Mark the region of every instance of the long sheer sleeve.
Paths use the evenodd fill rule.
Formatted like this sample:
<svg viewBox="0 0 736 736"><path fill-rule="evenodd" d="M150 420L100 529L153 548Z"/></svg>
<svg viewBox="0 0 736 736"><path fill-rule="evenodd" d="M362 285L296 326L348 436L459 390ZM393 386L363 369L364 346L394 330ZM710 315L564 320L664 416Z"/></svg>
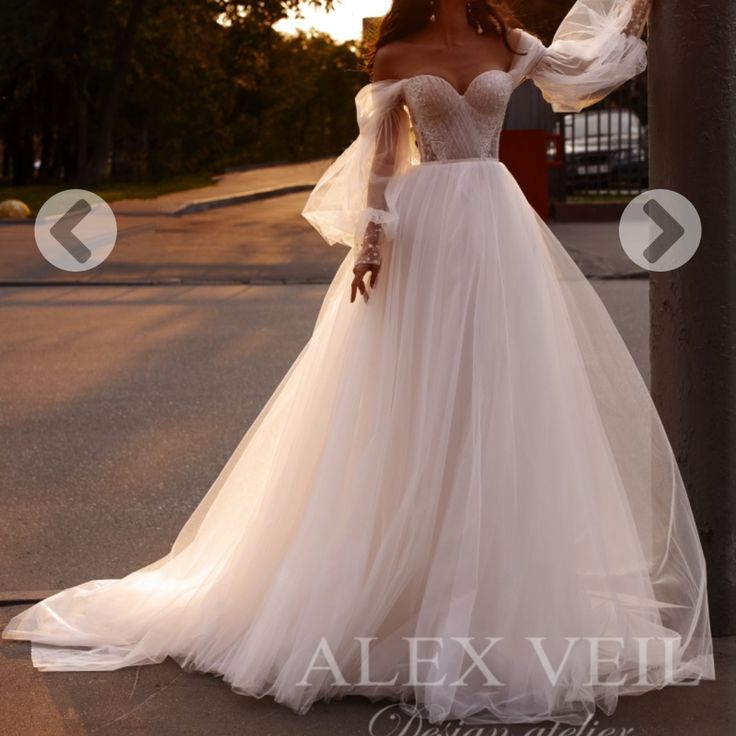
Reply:
<svg viewBox="0 0 736 736"><path fill-rule="evenodd" d="M527 74L539 88L555 112L577 112L601 100L624 82L646 69L646 44L640 37L648 18L652 0L577 0L559 27L550 45L546 48L538 41L540 48L535 64Z"/></svg>
<svg viewBox="0 0 736 736"><path fill-rule="evenodd" d="M355 263L381 263L380 242L382 233L387 239L393 239L397 218L386 197L387 189L392 179L414 163L415 158L410 121L403 101L401 84L393 79L365 85L356 96L356 107L359 129L359 135L325 172L310 194L302 214L330 245L340 243L354 248Z"/></svg>

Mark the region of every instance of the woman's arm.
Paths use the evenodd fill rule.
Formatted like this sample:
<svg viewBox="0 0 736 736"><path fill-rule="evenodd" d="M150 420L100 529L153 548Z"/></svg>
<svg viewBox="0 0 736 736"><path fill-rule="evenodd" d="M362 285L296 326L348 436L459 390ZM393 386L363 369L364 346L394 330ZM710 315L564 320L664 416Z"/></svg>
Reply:
<svg viewBox="0 0 736 736"><path fill-rule="evenodd" d="M527 74L541 90L556 112L577 112L599 101L624 82L642 72L646 67L646 45L640 36L647 21L653 0L577 0L559 27L551 44L545 49L537 38L541 51L535 65Z"/></svg>
<svg viewBox="0 0 736 736"><path fill-rule="evenodd" d="M393 238L399 215L386 202L386 188L391 178L401 173L415 162L416 158L408 115L403 105L403 83L399 80L390 81L387 75L385 79L363 86L355 96L356 115L359 131L358 135L352 142L330 165L313 188L301 213L329 245L341 244L352 248L354 258L363 268L368 261L376 263L380 260L381 244Z"/></svg>
<svg viewBox="0 0 736 736"><path fill-rule="evenodd" d="M371 289L375 284L382 262L382 255L381 251L384 240L384 234L379 217L371 220L372 214L384 212L388 209L385 195L387 184L396 173L399 162L402 158L401 143L406 137L407 128L409 124L407 113L403 105L403 99L399 96L394 100L394 104L383 113L375 135L375 147L371 162L367 189L366 206L367 222L361 243L355 253L354 270L355 277L351 286L351 302L359 290L367 302L368 296L363 278L369 272ZM389 45L378 50L372 72L372 83L395 79L395 46Z"/></svg>
<svg viewBox="0 0 736 736"><path fill-rule="evenodd" d="M652 0L635 0L631 12L631 18L625 28L625 33L639 37L648 21L650 12L652 5Z"/></svg>

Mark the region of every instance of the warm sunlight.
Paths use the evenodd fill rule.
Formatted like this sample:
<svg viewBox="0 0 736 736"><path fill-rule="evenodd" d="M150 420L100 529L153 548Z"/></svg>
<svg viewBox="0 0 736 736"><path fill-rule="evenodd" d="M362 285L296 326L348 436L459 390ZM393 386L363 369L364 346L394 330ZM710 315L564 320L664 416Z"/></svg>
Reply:
<svg viewBox="0 0 736 736"><path fill-rule="evenodd" d="M303 18L297 19L292 13L288 19L281 21L274 26L277 30L288 33L292 33L299 29L307 30L313 29L325 32L329 34L338 41L342 42L359 38L362 32L362 17L372 17L384 15L391 5L390 0L336 0L334 9L329 12L304 5L302 9Z"/></svg>
<svg viewBox="0 0 736 736"><path fill-rule="evenodd" d="M736 9L730 0L0 0L0 633L0 736L133 736L600 736L736 736L736 589L736 206Z"/></svg>

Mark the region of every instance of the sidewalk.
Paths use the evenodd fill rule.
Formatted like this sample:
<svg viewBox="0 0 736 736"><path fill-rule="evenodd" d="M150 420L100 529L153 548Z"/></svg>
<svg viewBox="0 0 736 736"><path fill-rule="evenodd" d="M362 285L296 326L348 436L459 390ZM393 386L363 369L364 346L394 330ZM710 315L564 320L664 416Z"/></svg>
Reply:
<svg viewBox="0 0 736 736"><path fill-rule="evenodd" d="M329 249L299 213L307 197L306 191L224 209L211 209L179 217L175 211L200 200L248 195L265 189L313 185L331 160L326 159L307 163L267 167L227 174L219 178L213 187L171 193L155 199L122 200L111 205L117 219L118 235L114 252L101 266L89 272L67 273L54 268L42 258L35 244L33 222L0 223L0 283L144 283L209 281L239 283L249 283L260 280L279 281L299 279L307 283L328 281L344 254L343 248Z"/></svg>
<svg viewBox="0 0 736 736"><path fill-rule="evenodd" d="M226 175L213 187L169 194L154 200L127 200L112 204L118 220L118 241L110 257L98 268L88 272L67 273L54 268L43 259L36 248L32 223L0 225L0 284L48 284L105 283L124 284L161 283L327 283L347 251L342 246L328 247L300 214L308 195L305 191L220 209L213 209L182 216L173 215L181 207L204 198L236 196L270 187L290 187L308 181L316 182L330 159L305 164L271 167ZM641 274L620 249L615 223L550 223L553 229L586 275L593 278L629 277Z"/></svg>

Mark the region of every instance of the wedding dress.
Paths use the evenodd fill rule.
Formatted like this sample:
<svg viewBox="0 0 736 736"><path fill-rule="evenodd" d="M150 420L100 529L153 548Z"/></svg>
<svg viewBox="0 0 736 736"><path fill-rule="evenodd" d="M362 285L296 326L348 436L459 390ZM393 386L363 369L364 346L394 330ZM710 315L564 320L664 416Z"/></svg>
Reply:
<svg viewBox="0 0 736 736"><path fill-rule="evenodd" d="M218 674L239 694L273 697L302 714L318 699L353 693L420 705L430 720L586 723L598 707L612 713L619 695L714 677L703 553L675 458L643 381L597 295L498 159L498 139L510 94L530 77L557 111L582 110L646 67L645 43L639 38L648 3L641 0L578 0L549 46L520 28L509 34L518 52L509 70L487 69L461 91L433 73L367 84L356 97L360 135L325 172L302 213L328 242L352 246L327 291L312 336L181 531L168 555L120 579L96 579L62 590L13 617L2 636L32 641L33 664L41 670L108 670L175 659L183 668ZM368 302L348 303L353 263L383 263ZM482 657L493 677L475 665L467 644L480 654L493 639L500 640ZM371 645L368 677L361 675L360 639ZM381 224L379 243L361 240L369 222Z"/></svg>

